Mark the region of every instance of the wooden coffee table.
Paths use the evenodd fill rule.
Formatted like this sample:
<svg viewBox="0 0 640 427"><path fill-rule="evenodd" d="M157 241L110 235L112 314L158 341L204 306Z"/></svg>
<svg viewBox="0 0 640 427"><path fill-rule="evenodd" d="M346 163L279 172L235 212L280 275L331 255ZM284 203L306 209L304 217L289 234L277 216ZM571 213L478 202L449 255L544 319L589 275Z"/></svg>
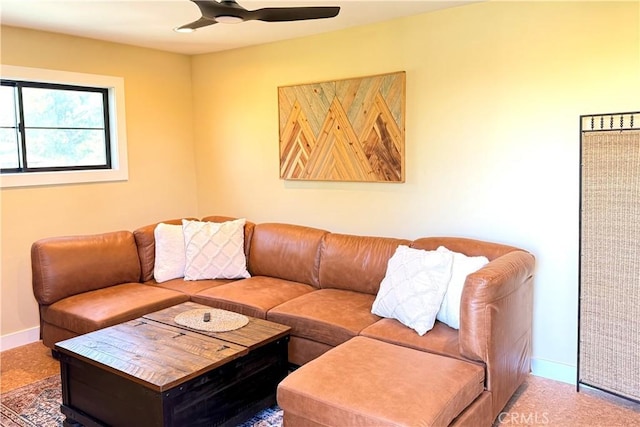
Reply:
<svg viewBox="0 0 640 427"><path fill-rule="evenodd" d="M288 373L287 350L290 327L250 317L247 325L237 330L218 333L196 331L176 324L172 319L181 312L206 306L187 302L136 319L57 343L54 348L60 355L63 401L61 410L66 417L64 426L231 426L243 422L259 411L274 404L277 385Z"/></svg>

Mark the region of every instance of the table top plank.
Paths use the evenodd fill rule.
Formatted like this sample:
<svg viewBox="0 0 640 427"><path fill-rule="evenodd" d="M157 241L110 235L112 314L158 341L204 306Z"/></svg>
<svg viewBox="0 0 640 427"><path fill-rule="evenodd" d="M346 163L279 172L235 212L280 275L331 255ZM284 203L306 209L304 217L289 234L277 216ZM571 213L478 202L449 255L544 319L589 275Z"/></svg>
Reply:
<svg viewBox="0 0 640 427"><path fill-rule="evenodd" d="M247 349L230 343L202 335L188 333L178 328L169 328L165 325L137 320L127 322L56 343L56 349L62 353L78 357L92 364L97 365L119 375L127 377L150 388L161 392L189 380L226 363L247 353Z"/></svg>
<svg viewBox="0 0 640 427"><path fill-rule="evenodd" d="M144 319L152 320L208 336L246 347L251 350L255 348L269 343L289 334L291 328L287 326L265 320L246 316L249 318L249 322L246 326L232 331L222 332L211 332L195 330L178 324L174 321L175 316L183 312L195 309L214 308L189 301L158 311L143 316Z"/></svg>
<svg viewBox="0 0 640 427"><path fill-rule="evenodd" d="M209 360L211 355L226 349L231 348L226 343L205 341L200 337L186 334L180 331L168 330L166 326L148 322L140 322L133 325L128 322L123 324L118 328L109 328L100 334L114 349L133 354L137 357L142 358L149 363L156 362L162 366L175 367L183 371L188 371L201 364L203 359ZM180 359L166 357L163 353L168 351L180 353ZM236 346L235 349L241 352L247 352L242 347ZM139 346L143 340L145 346Z"/></svg>

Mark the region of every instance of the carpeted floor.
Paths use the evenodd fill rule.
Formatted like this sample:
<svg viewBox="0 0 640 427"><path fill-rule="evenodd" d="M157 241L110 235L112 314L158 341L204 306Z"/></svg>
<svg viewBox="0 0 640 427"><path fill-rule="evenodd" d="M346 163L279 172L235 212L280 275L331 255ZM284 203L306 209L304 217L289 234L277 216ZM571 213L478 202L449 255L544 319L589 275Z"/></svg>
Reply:
<svg viewBox="0 0 640 427"><path fill-rule="evenodd" d="M494 427L510 425L515 426L604 427L630 427L640 426L640 404L617 398L607 394L589 389L583 389L577 394L574 385L559 382L531 375L519 389L496 420ZM22 426L31 427L60 426L59 421L44 422L44 416L48 413L58 414L58 405L60 401L59 386L53 392L50 381L59 380L59 364L50 356L50 350L39 342L0 353L0 400L2 404L2 416L0 427L13 427ZM265 411L258 417L250 420L241 427L281 427L281 411L276 408ZM19 412L15 407L32 414L30 419L35 421L16 420L12 412ZM28 404L29 398L17 398L21 394L32 397L39 389L42 403ZM47 402L55 408L48 412L46 408Z"/></svg>
<svg viewBox="0 0 640 427"><path fill-rule="evenodd" d="M61 395L60 375L55 375L13 390L1 395L0 416L0 425L4 427L57 427L62 425L64 417L60 411Z"/></svg>

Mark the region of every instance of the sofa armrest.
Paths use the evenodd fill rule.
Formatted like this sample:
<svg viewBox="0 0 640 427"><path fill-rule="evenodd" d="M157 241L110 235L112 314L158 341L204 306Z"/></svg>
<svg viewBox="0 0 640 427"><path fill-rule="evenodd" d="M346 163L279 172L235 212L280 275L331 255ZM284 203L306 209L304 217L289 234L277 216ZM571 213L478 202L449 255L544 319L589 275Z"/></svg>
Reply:
<svg viewBox="0 0 640 427"><path fill-rule="evenodd" d="M66 297L77 294L127 282L138 282L140 278L140 264L136 244L132 233L127 231L119 231L94 235L58 237L39 240L32 245L31 251L32 273L32 285L35 298L40 305L49 305Z"/></svg>
<svg viewBox="0 0 640 427"><path fill-rule="evenodd" d="M530 370L532 317L533 307L533 276L535 265L535 257L526 251L516 250L496 258L481 269L467 277L461 300L461 323L459 335L460 352L463 356L486 364L486 389L492 392L494 418L499 413L520 384L524 381Z"/></svg>

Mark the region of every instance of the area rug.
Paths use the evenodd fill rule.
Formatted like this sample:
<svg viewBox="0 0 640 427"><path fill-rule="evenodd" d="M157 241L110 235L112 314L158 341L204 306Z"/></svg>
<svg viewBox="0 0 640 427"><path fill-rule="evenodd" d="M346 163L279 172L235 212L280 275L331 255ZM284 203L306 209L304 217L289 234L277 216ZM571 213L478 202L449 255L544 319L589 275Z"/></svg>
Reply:
<svg viewBox="0 0 640 427"><path fill-rule="evenodd" d="M60 413L61 393L60 377L57 375L45 379L11 391L1 395L0 425L4 427L56 427L61 426L64 416Z"/></svg>
<svg viewBox="0 0 640 427"><path fill-rule="evenodd" d="M63 425L64 416L60 413L60 405L62 400L61 391L60 377L56 375L0 395L0 427L59 427ZM282 411L277 405L262 411L246 422L240 427L282 427Z"/></svg>

